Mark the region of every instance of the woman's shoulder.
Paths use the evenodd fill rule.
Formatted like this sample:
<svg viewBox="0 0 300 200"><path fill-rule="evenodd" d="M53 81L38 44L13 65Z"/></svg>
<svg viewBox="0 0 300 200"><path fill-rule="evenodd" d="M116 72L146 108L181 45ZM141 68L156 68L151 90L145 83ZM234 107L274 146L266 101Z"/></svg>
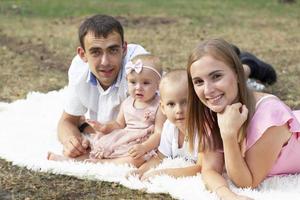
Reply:
<svg viewBox="0 0 300 200"><path fill-rule="evenodd" d="M277 97L273 95L261 93L255 93L256 103L256 108L252 118L247 128L247 146L248 148L252 146L263 134L268 128L276 126L281 126L287 123L291 122L290 120L295 118L291 109L282 101Z"/></svg>
<svg viewBox="0 0 300 200"><path fill-rule="evenodd" d="M253 117L251 121L261 120L264 121L264 119L271 119L269 118L275 119L282 118L283 114L287 113L288 114L292 113L292 110L281 100L276 96L271 94L263 93L255 93L254 96L256 100L255 110L254 113Z"/></svg>
<svg viewBox="0 0 300 200"><path fill-rule="evenodd" d="M273 102L284 103L276 96L271 94L258 92L255 92L254 95L255 100L256 104L256 109L263 103L267 102L271 102L275 103Z"/></svg>

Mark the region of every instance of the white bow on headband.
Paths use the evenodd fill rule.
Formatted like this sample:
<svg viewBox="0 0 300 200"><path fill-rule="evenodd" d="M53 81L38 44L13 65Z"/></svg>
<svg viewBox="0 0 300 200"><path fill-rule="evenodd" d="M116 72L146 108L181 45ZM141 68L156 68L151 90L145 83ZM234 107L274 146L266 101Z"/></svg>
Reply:
<svg viewBox="0 0 300 200"><path fill-rule="evenodd" d="M143 60L139 59L134 63L131 61L129 61L125 66L126 75L127 74L132 73L130 72L134 71L138 74L142 72L143 67L151 70L155 72L159 77L160 78L161 78L161 74L154 68L149 66L144 66L142 61Z"/></svg>

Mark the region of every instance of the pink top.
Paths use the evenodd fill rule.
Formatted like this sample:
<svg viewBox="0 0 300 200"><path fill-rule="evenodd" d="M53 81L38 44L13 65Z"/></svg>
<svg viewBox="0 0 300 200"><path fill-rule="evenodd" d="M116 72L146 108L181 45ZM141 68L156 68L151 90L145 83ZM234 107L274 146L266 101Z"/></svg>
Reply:
<svg viewBox="0 0 300 200"><path fill-rule="evenodd" d="M130 96L126 98L123 102L121 106L125 119L126 127L122 129L117 129L108 134L103 134L100 132L97 133L95 137L90 139L91 149L90 158L94 159L113 158L117 158L122 157L129 156L128 151L133 145L142 143L153 133L154 129L155 116L159 106L159 95L156 95L146 108L138 109L134 107L134 99ZM147 159L154 154L151 152L143 158Z"/></svg>
<svg viewBox="0 0 300 200"><path fill-rule="evenodd" d="M293 133L288 142L282 149L275 163L270 171L269 170L268 176L272 176L276 175L300 173L300 110L296 111L293 111L279 99L275 96L271 95L267 95L262 98L257 102L256 106L256 110L251 120L247 130L246 147L246 151L254 145L259 139L267 129L273 126L281 126L287 123L290 131Z"/></svg>

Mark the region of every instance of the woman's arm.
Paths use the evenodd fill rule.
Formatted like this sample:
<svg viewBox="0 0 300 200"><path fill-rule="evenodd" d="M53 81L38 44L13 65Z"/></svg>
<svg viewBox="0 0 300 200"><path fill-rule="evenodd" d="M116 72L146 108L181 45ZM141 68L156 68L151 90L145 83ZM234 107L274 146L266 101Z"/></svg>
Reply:
<svg viewBox="0 0 300 200"><path fill-rule="evenodd" d="M219 197L220 199L225 200L234 200L238 199L242 200L250 200L250 198L242 196L236 194L230 190L226 181L222 175L223 167L224 165L223 154L218 152L205 152L204 154L203 152L202 167L202 178L207 189L211 191L216 193Z"/></svg>
<svg viewBox="0 0 300 200"><path fill-rule="evenodd" d="M226 106L225 112L218 114L218 121L222 138L225 158L225 165L229 178L239 187L257 187L267 175L275 162L283 146L288 140L291 135L288 129L287 125L272 127L267 129L262 136L246 153L245 159L242 155L237 135L245 117L247 112L243 109L247 109L239 103Z"/></svg>
<svg viewBox="0 0 300 200"><path fill-rule="evenodd" d="M256 187L263 181L274 164L283 146L287 142L291 135L287 125L277 127L272 127L266 130L262 136L246 153L245 159L244 157L243 159L240 149L237 144L237 142L231 141L224 141L224 146L225 160L227 172L230 178L237 186L242 187Z"/></svg>

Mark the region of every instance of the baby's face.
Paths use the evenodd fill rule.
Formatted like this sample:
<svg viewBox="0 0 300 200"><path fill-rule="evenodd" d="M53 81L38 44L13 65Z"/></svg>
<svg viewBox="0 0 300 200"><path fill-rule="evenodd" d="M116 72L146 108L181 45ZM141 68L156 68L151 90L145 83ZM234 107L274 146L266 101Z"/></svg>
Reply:
<svg viewBox="0 0 300 200"><path fill-rule="evenodd" d="M187 99L188 91L187 84L176 84L174 85L165 85L161 92L160 90L161 98L161 106L163 113L167 116L168 120L174 124L178 128L183 131L185 130L185 123L187 104Z"/></svg>
<svg viewBox="0 0 300 200"><path fill-rule="evenodd" d="M140 102L144 102L146 103L152 100L156 93L157 92L160 79L157 74L150 69L145 68L144 67L140 73L135 73L137 72L133 71L127 75L128 89L129 94L136 100Z"/></svg>

